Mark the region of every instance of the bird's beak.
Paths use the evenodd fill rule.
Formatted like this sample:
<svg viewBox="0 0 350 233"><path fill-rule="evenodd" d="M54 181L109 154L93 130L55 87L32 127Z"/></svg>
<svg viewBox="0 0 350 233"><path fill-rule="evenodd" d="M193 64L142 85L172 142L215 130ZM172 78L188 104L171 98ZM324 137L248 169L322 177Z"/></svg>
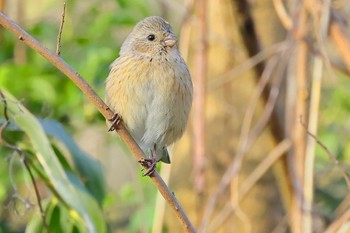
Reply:
<svg viewBox="0 0 350 233"><path fill-rule="evenodd" d="M177 42L177 39L175 35L171 34L169 34L169 35L165 37L164 42L165 46L168 47L172 48Z"/></svg>

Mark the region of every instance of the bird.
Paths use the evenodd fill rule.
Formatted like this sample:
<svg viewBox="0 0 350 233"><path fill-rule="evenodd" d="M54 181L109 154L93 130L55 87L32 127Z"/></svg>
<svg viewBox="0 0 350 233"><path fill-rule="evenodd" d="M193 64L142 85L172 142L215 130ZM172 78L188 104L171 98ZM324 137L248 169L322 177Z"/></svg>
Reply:
<svg viewBox="0 0 350 233"><path fill-rule="evenodd" d="M193 94L193 85L189 70L177 47L178 40L170 24L159 16L151 16L145 18L137 23L121 45L119 56L110 66L110 72L106 80L106 102L110 109L115 113L110 120L111 125L109 131L118 129L118 124L122 121L140 147L150 157L138 162L148 169L143 175L148 177L154 172L157 162L171 163L167 148L180 138L184 133L191 109Z"/></svg>

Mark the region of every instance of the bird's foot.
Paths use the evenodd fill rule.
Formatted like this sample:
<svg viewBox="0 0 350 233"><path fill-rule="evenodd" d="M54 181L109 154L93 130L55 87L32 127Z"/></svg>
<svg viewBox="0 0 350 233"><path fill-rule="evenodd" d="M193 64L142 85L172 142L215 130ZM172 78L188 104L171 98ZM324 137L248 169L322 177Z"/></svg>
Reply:
<svg viewBox="0 0 350 233"><path fill-rule="evenodd" d="M113 117L107 120L111 122L111 125L108 131L109 132L113 131L117 129L118 129L118 125L119 125L121 121L121 117L116 113L112 116Z"/></svg>
<svg viewBox="0 0 350 233"><path fill-rule="evenodd" d="M157 162L156 158L152 158L154 157L150 158L152 159L144 158L138 162L144 167L147 168L147 169L143 175L144 176L148 176L152 175L152 174L155 170Z"/></svg>

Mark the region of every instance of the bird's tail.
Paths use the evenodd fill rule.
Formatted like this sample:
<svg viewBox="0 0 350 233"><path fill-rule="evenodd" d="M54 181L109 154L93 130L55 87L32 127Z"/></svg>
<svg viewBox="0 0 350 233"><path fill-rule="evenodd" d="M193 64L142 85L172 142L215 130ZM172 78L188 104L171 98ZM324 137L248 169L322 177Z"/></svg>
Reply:
<svg viewBox="0 0 350 233"><path fill-rule="evenodd" d="M170 157L168 151L166 147L163 147L163 149L161 151L162 154L160 160L161 161L165 163L170 164L171 162Z"/></svg>

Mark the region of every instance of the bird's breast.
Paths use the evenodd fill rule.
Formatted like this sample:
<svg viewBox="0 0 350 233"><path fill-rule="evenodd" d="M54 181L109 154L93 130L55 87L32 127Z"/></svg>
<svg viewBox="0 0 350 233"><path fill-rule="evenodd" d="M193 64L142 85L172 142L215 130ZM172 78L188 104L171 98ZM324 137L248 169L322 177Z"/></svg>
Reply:
<svg viewBox="0 0 350 233"><path fill-rule="evenodd" d="M175 59L151 59L119 58L114 64L108 79L106 91L108 104L115 112L119 113L134 137L139 142L140 146L145 148L155 143L163 145L167 145L172 143L182 135L187 121L192 99L192 86L191 79L186 66L184 63Z"/></svg>

